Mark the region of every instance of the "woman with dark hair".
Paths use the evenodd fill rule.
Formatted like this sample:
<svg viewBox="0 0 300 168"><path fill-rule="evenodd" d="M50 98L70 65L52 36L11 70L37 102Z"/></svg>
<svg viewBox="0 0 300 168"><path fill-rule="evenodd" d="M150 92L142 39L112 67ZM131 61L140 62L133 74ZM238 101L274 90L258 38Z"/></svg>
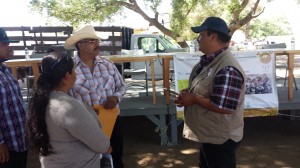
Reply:
<svg viewBox="0 0 300 168"><path fill-rule="evenodd" d="M99 153L110 153L111 149L109 140L104 134L95 112L91 107L75 99L67 94L67 92L73 85L76 80L76 75L74 69L74 64L72 58L66 55L60 55L51 53L43 58L41 66L42 66L42 72L39 78L35 84L32 91L29 107L29 118L27 122L28 137L31 146L39 152L40 156L40 161L43 168L58 168L62 167L83 168L99 168L100 164Z"/></svg>

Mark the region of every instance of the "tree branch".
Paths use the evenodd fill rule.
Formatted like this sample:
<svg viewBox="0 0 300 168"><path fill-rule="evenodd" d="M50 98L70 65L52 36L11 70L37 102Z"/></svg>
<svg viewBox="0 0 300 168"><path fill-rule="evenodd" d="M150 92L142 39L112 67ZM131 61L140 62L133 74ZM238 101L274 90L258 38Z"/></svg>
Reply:
<svg viewBox="0 0 300 168"><path fill-rule="evenodd" d="M130 3L119 1L116 2L116 4L126 7L126 8L135 12L142 16L145 20L149 22L149 25L155 26L157 28L165 34L169 36L171 36L171 30L170 30L165 27L160 23L159 23L157 19L149 17L138 5L136 2L136 0L129 0Z"/></svg>
<svg viewBox="0 0 300 168"><path fill-rule="evenodd" d="M244 0L238 9L237 7L236 10L232 11L232 20L237 20L240 14L246 7L249 3L249 0Z"/></svg>
<svg viewBox="0 0 300 168"><path fill-rule="evenodd" d="M257 14L255 14L257 10L260 0L256 0L256 1L251 11L242 19L238 19L238 16L234 16L231 21L229 25L230 32L231 36L234 32L248 23L253 19L256 18L264 12L265 8L264 8ZM246 0L240 5L242 6L246 6L244 5L250 1ZM244 8L246 7L242 7Z"/></svg>

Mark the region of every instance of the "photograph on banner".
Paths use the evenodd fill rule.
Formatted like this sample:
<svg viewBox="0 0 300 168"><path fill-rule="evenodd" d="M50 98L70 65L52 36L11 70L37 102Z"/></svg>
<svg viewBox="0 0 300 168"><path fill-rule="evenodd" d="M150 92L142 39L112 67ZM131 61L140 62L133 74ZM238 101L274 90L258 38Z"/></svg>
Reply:
<svg viewBox="0 0 300 168"><path fill-rule="evenodd" d="M275 68L275 56L273 51L265 51L261 50L259 51L241 51L233 52L235 56L241 65L246 75L245 80L246 93L245 98L245 116L268 116L277 115L279 103L278 100L276 84L275 73L276 69Z"/></svg>
<svg viewBox="0 0 300 168"><path fill-rule="evenodd" d="M276 115L278 111L278 101L276 84L275 77L275 59L274 52L270 51L265 51L262 50L258 51L234 51L233 53L241 65L246 74L245 81L246 92L245 99L245 117L256 116L269 116ZM176 92L188 87L188 80L192 69L194 65L200 61L200 57L204 54L200 53L179 53L174 56L175 83ZM183 108L177 107L177 114L178 118L183 118Z"/></svg>

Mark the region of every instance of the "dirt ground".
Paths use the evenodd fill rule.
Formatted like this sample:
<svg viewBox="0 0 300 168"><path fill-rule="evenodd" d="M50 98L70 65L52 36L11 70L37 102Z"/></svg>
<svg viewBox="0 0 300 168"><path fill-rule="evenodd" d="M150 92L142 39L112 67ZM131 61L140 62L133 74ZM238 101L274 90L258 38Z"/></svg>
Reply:
<svg viewBox="0 0 300 168"><path fill-rule="evenodd" d="M281 116L276 116L272 117L263 117L245 118L244 138L237 152L237 168L300 168L300 116L295 120ZM123 117L124 133L124 162L126 168L196 168L198 164L198 144L194 142L185 139L181 137L182 131L182 123L178 128L178 144L170 146L160 146L160 139L159 134L155 130L155 125L144 116L137 117ZM38 155L30 151L27 168L40 168L40 164L38 159ZM283 78L285 74L285 68L281 71L276 71L276 75L280 74ZM299 78L300 70L299 68L295 68L295 76Z"/></svg>
<svg viewBox="0 0 300 168"><path fill-rule="evenodd" d="M280 116L274 117L265 117L245 118L245 132L243 141L237 153L237 157L238 168L300 168L300 120L290 120L289 118ZM146 117L140 116L142 117L123 117L125 145L124 148L124 161L126 168L136 168L140 167L149 168L193 168L197 167L198 161L198 144L181 137L182 127L182 123L178 128L178 133L179 137L177 145L167 146L160 146L160 139L158 133L155 132L155 125L150 122ZM37 154L30 153L28 161L28 168L39 168L40 166Z"/></svg>

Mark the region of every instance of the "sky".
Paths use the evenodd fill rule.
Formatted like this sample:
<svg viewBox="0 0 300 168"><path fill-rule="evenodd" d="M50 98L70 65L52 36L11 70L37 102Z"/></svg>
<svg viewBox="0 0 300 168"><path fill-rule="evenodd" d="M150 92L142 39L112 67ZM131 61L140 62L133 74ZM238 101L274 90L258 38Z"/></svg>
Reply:
<svg viewBox="0 0 300 168"><path fill-rule="evenodd" d="M299 20L300 12L300 5L296 4L295 0L275 0L271 3L268 3L268 4L265 9L265 12L260 16L258 17L263 18L269 18L281 16L282 17L286 17L289 22L292 29L291 32L291 36L287 37L280 38L280 40L276 42L283 42L287 44L287 48L290 48L291 40L293 36L296 40L295 44L297 49L300 48L300 24Z"/></svg>
<svg viewBox="0 0 300 168"><path fill-rule="evenodd" d="M0 20L0 26L37 26L45 24L45 20L40 16L36 14L32 14L29 12L29 8L27 7L29 3L29 0L1 0Z"/></svg>
<svg viewBox="0 0 300 168"><path fill-rule="evenodd" d="M300 15L300 5L297 5L295 1L296 0L275 0L271 3L268 3L265 9L265 12L260 16L258 17L263 18L269 18L281 16L287 18L292 28L292 32L295 34L299 34L300 26L300 23L298 18Z"/></svg>

